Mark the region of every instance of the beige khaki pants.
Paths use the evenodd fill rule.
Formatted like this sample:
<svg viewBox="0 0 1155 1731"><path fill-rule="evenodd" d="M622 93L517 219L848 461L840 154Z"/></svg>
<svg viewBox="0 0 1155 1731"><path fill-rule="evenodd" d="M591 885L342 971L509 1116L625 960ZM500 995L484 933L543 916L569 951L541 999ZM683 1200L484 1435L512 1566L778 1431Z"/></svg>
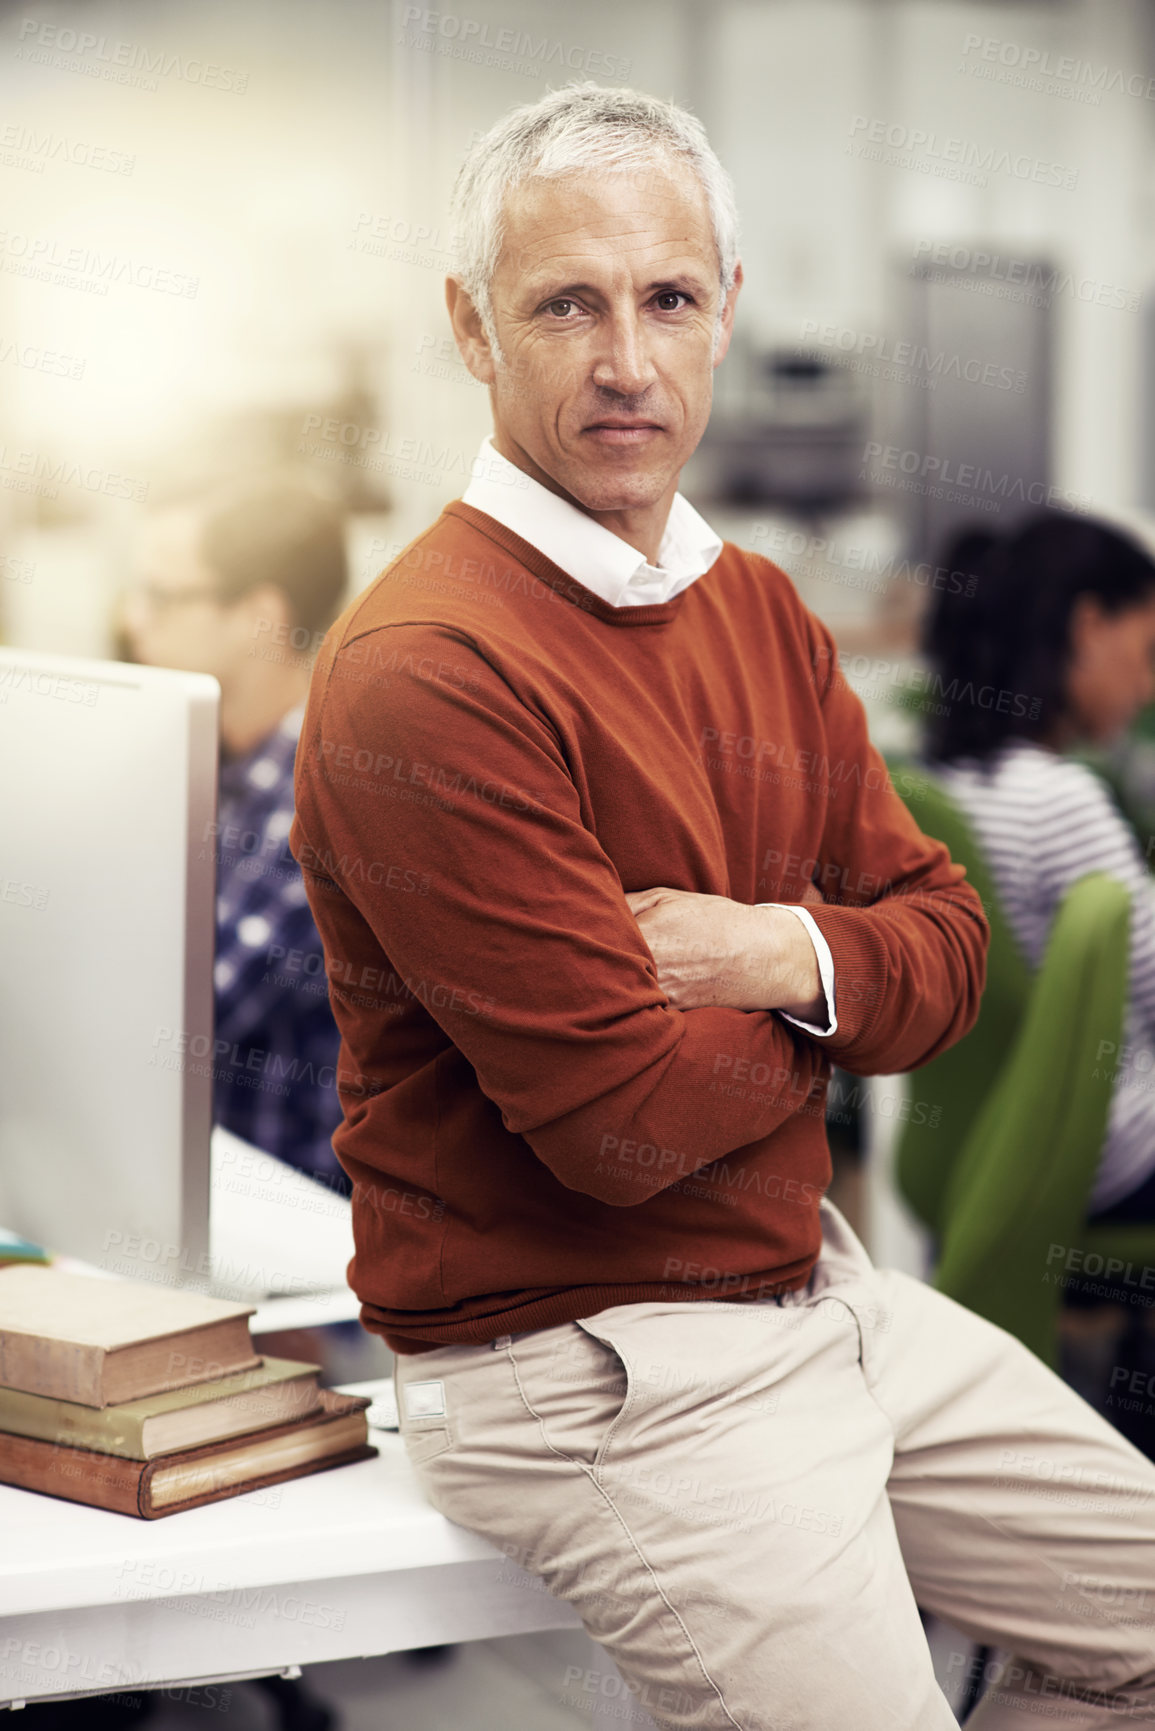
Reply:
<svg viewBox="0 0 1155 1731"><path fill-rule="evenodd" d="M917 1606L1005 1654L970 1725L977 1731L1048 1726L1074 1731L1133 1723L1155 1726L1155 1468L1014 1338L907 1275L875 1268L839 1211L823 1202L824 1248L807 1287L780 1300L627 1305L481 1347L447 1347L397 1360L404 1441L428 1497L447 1517L488 1538L576 1608L590 1634L611 1653L634 1699L661 1728L740 1727L742 1731L937 1731L956 1722L936 1681Z"/></svg>

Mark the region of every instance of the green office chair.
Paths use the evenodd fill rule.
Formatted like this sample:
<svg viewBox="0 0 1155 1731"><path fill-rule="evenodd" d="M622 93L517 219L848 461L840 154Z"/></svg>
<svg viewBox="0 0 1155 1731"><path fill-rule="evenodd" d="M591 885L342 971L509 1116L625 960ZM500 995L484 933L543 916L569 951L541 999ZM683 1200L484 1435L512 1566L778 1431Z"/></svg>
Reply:
<svg viewBox="0 0 1155 1731"><path fill-rule="evenodd" d="M999 1073L1016 1035L1031 993L1031 973L1002 914L987 867L964 815L939 785L920 772L898 778L905 801L923 832L945 842L952 859L965 867L968 880L981 899L991 930L986 986L978 1018L969 1035L919 1072L918 1097L938 1108L933 1123L909 1123L900 1144L897 1165L899 1187L913 1210L939 1240L943 1236L945 1198L949 1180L991 1079Z"/></svg>
<svg viewBox="0 0 1155 1731"><path fill-rule="evenodd" d="M1096 1255L1138 1267L1155 1262L1155 1229L1086 1228L1086 1204L1103 1143L1112 1090L1112 1055L1120 1045L1127 983L1129 900L1127 889L1104 874L1091 874L1072 887L1058 911L1041 968L1032 976L999 907L987 867L963 815L938 785L921 777L902 778L911 811L924 832L943 840L982 898L991 927L987 985L977 1024L963 1040L916 1073L918 1098L941 1109L907 1121L897 1154L899 1190L939 1244L935 1286L1010 1331L1053 1367L1057 1361L1057 1315L1070 1269Z"/></svg>

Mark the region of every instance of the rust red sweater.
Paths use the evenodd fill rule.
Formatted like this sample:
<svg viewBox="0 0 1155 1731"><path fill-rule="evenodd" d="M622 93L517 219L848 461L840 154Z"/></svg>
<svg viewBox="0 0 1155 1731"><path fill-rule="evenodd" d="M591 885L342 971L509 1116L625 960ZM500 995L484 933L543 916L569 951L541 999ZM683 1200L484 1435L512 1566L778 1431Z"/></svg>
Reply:
<svg viewBox="0 0 1155 1731"><path fill-rule="evenodd" d="M339 1077L345 1117L334 1146L354 1182L355 1255L348 1272L367 1325L401 1353L557 1324L623 1301L753 1297L803 1284L820 1249L819 1201L830 1175L822 1102L831 1059L855 1073L904 1071L926 1060L972 1025L983 982L986 930L979 900L940 845L919 833L868 739L862 706L839 674L832 639L775 565L729 544L707 574L666 603L614 609L484 514L457 502L356 600L327 635L315 672L297 760L293 850L303 868L343 1043ZM768 1012L671 1007L623 893L660 885L754 901L797 901L812 878L829 900L811 910L833 953L838 1032L820 1042Z"/></svg>

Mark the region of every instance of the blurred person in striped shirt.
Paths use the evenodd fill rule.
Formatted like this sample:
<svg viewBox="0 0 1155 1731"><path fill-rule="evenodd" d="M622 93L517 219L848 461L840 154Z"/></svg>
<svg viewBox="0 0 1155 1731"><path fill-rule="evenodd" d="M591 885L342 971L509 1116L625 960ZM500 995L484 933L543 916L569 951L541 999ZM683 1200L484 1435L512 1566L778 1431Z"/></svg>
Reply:
<svg viewBox="0 0 1155 1731"><path fill-rule="evenodd" d="M1026 962L1038 969L1059 904L1073 883L1090 872L1106 872L1131 891L1129 997L1121 1051L1107 1060L1117 1072L1105 1143L1089 1200L1089 1217L1098 1221L1155 1221L1155 886L1138 839L1095 770L1069 754L1081 746L1105 746L1118 739L1155 695L1155 561L1133 536L1102 522L1057 511L1039 512L1005 538L977 530L961 536L943 563L974 580L938 590L924 626L924 648L935 669L926 749L934 773L967 817L992 873L999 900Z"/></svg>

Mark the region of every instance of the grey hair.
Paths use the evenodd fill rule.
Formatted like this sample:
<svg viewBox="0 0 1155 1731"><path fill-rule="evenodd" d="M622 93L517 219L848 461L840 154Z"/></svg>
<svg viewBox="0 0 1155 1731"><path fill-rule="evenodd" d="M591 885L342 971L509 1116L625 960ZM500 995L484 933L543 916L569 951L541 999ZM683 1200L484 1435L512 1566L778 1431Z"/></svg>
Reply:
<svg viewBox="0 0 1155 1731"><path fill-rule="evenodd" d="M632 89L602 87L592 82L572 83L506 115L475 142L458 173L451 209L459 248L459 277L477 311L497 362L501 363L490 290L503 239L504 200L511 189L529 178L551 179L590 168L610 172L680 162L692 169L705 194L713 232L723 296L733 287L738 259L738 219L731 180L710 145L701 122L687 110Z"/></svg>

